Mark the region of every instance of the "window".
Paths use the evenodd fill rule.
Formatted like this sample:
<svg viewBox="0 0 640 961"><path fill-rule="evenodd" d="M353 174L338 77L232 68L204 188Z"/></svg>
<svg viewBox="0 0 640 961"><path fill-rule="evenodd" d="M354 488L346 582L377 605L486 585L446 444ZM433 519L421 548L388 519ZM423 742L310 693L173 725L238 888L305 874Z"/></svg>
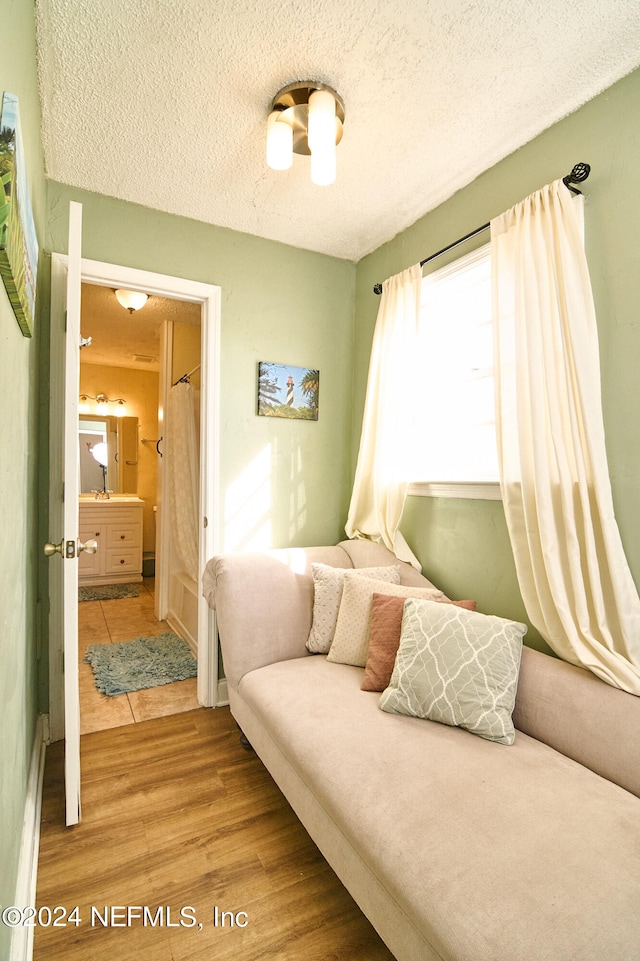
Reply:
<svg viewBox="0 0 640 961"><path fill-rule="evenodd" d="M421 419L421 436L412 473L418 484L413 484L409 492L457 496L499 497L499 471L496 445L493 364L490 243L424 278L422 283L420 328L422 367L419 402L425 414Z"/></svg>

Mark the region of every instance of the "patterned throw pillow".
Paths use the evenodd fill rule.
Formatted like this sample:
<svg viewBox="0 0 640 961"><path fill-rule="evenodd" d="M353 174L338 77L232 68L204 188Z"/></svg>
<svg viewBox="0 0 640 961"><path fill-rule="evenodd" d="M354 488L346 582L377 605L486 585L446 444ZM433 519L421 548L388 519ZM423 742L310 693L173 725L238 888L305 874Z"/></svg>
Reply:
<svg viewBox="0 0 640 961"><path fill-rule="evenodd" d="M401 565L393 565L367 568L347 569L336 568L319 563L312 563L311 569L314 585L314 599L312 624L306 647L313 653L327 653L333 640L343 589L344 577L346 573L360 577L371 578L393 584L399 584L401 576Z"/></svg>
<svg viewBox="0 0 640 961"><path fill-rule="evenodd" d="M364 667L367 659L372 601L373 593L379 593L406 598L415 597L437 600L445 597L442 591L432 587L427 588L399 585L387 585L381 581L353 577L353 572L348 571L345 576L343 594L338 615L334 638L328 656L329 661Z"/></svg>
<svg viewBox="0 0 640 961"><path fill-rule="evenodd" d="M405 598L389 596L375 593L372 600L371 621L368 653L364 676L361 685L362 690L381 692L389 685L400 641ZM473 600L452 601L442 598L438 603L449 603L475 612L477 603Z"/></svg>
<svg viewBox="0 0 640 961"><path fill-rule="evenodd" d="M380 706L386 712L424 718L463 728L484 738L508 745L515 741L515 731L512 720L522 648L522 639L528 628L524 624L455 607L421 600L407 600L404 610L400 643L389 687L381 695Z"/></svg>

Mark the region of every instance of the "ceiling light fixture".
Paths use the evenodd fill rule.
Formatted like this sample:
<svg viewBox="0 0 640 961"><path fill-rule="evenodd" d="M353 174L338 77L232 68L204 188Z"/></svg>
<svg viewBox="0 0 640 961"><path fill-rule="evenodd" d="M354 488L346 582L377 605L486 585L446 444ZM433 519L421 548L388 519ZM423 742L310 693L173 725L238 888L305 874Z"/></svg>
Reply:
<svg viewBox="0 0 640 961"><path fill-rule="evenodd" d="M273 101L267 124L267 165L276 171L291 168L294 153L311 156L311 181L318 185L331 185L336 179L336 146L342 139L345 114L343 99L331 88L321 83L307 81L290 84L278 92Z"/></svg>
<svg viewBox="0 0 640 961"><path fill-rule="evenodd" d="M131 313L143 307L148 299L148 295L142 292L123 289L117 289L114 294L120 304Z"/></svg>

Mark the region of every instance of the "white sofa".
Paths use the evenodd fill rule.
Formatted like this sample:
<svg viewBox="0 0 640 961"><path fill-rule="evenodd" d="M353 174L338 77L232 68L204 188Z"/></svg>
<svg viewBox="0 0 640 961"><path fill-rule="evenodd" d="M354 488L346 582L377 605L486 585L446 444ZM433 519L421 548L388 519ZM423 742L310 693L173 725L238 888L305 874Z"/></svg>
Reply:
<svg viewBox="0 0 640 961"><path fill-rule="evenodd" d="M380 695L360 690L363 669L333 662L306 649L313 608L312 562L344 568L394 564L398 561L379 544L351 540L334 547L220 555L210 561L204 579L205 596L216 611L232 714L316 844L399 961L636 961L640 955L640 699L614 689L586 671L524 647L514 717L516 736L512 746L492 742L456 727L379 710ZM404 564L401 583L419 587L430 583Z"/></svg>

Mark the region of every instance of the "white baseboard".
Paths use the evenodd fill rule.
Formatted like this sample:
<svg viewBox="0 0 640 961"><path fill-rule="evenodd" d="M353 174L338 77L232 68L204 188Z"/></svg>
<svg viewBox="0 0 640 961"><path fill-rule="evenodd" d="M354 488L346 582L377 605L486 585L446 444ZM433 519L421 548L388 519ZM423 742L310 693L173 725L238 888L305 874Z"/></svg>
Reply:
<svg viewBox="0 0 640 961"><path fill-rule="evenodd" d="M21 909L36 905L36 889L43 782L46 747L49 737L48 715L40 715L37 722L30 764L26 798L16 892L14 904ZM10 952L10 961L31 961L33 954L33 941L34 927L22 926L13 928Z"/></svg>
<svg viewBox="0 0 640 961"><path fill-rule="evenodd" d="M197 638L195 638L179 616L174 612L168 612L164 619L175 634L187 643L193 655L197 660Z"/></svg>
<svg viewBox="0 0 640 961"><path fill-rule="evenodd" d="M226 706L229 704L228 695L228 686L226 677L218 680L217 687L217 698L216 707Z"/></svg>

